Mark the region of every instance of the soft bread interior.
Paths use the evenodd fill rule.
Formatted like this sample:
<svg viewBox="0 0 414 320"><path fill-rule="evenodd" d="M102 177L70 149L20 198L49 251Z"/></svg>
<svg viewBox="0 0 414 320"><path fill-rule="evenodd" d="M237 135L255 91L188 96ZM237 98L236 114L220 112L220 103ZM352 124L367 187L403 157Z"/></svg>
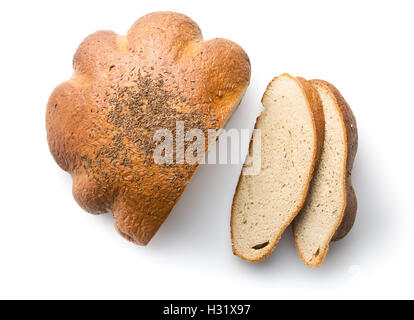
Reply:
<svg viewBox="0 0 414 320"><path fill-rule="evenodd" d="M310 177L314 164L316 135L308 100L302 87L298 80L288 75L282 75L274 80L269 86L263 98L264 110L256 122L256 129L261 129L261 169L258 175L241 175L233 202L231 227L232 233L233 250L235 254L246 260L254 262L262 260L273 251L283 232L297 214L303 204L309 184ZM250 150L254 150L251 144Z"/></svg>
<svg viewBox="0 0 414 320"><path fill-rule="evenodd" d="M334 233L340 224L344 213L346 202L345 176L346 160L346 153L345 128L342 117L333 95L325 88L312 83L318 91L322 101L325 119L325 136L324 145L320 161L314 175L305 205L293 223L294 237L297 249L303 261L310 266L319 266L322 262L328 250L330 241Z"/></svg>

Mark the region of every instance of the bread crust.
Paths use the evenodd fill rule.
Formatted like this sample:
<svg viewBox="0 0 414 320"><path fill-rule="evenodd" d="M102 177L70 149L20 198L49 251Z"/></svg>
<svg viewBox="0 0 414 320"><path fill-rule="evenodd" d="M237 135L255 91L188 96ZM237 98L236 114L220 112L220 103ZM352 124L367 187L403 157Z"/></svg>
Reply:
<svg viewBox="0 0 414 320"><path fill-rule="evenodd" d="M71 79L58 86L50 96L46 113L46 123L47 137L51 153L60 167L73 176L73 194L80 207L93 214L112 212L115 218L115 227L122 236L137 244L146 245L157 231L177 202L198 166L185 163L168 166L158 165L151 161L152 153L149 145L158 126L175 131L175 120L184 119L186 125L206 130L221 128L237 106L250 81L250 61L243 49L233 42L223 39L203 40L201 31L197 24L187 16L173 12L156 12L147 15L136 21L124 37L110 31L99 31L86 38L79 47L73 59L74 74ZM155 106L161 110L151 111Z"/></svg>
<svg viewBox="0 0 414 320"><path fill-rule="evenodd" d="M345 154L344 171L344 175L342 180L344 193L343 195L345 205L342 209L342 216L337 225L332 231L330 237L331 241L336 241L341 239L347 235L351 229L355 220L357 208L357 198L352 183L351 174L353 165L357 150L358 142L358 137L356 120L351 109L336 87L326 81L314 79L316 80L309 80L312 86L320 87L326 90L330 94L331 98L335 101L335 105L340 116L344 127ZM295 244L298 252L303 262L312 268L316 268L321 266L326 256L329 249L329 240L326 244L325 247L320 249L317 255L315 255L311 261L307 261L299 249L295 239Z"/></svg>
<svg viewBox="0 0 414 320"><path fill-rule="evenodd" d="M312 109L311 113L314 117L313 121L314 125L314 129L316 133L315 138L315 143L317 144L316 151L314 158L314 166L312 170L312 175L318 163L322 153L324 141L325 129L325 121L323 109L321 100L319 95L316 89L312 86L310 82L305 79L301 77L296 77L302 85L304 91L310 102L308 106Z"/></svg>
<svg viewBox="0 0 414 320"><path fill-rule="evenodd" d="M237 250L234 244L233 231L233 223L234 201L239 189L242 173L240 175L233 198L230 223L233 254L248 262L257 263L266 259L275 249L285 229L289 226L300 211L305 202L313 174L322 152L325 126L324 119L324 115L321 101L319 95L314 87L306 79L299 77L294 77L286 73L284 73L279 76L274 78L268 85L262 97L262 105L263 103L263 98L275 80L284 76L288 77L296 81L299 85L304 95L307 99L309 111L312 121L315 134L314 143L315 146L312 158L313 159L311 168L306 183L306 188L301 201L296 211L291 218L282 228L280 233L276 238L276 240L263 255L255 259L250 259L244 256L239 252ZM249 153L252 152L253 137L249 145ZM263 112L256 120L256 123L254 129L257 129L258 119L262 116Z"/></svg>

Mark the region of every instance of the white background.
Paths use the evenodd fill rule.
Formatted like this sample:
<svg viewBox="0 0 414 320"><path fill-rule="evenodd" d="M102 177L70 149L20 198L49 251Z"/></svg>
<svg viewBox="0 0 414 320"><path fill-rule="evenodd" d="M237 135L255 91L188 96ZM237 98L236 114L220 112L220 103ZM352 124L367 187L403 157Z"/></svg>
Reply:
<svg viewBox="0 0 414 320"><path fill-rule="evenodd" d="M413 160L414 10L413 1L177 1L84 1L2 1L0 11L1 48L0 53L1 108L0 191L0 298L133 298L140 299L173 298L264 298L414 298L413 245ZM296 253L289 228L272 257L260 264L249 264L232 255L229 233L229 210L241 165L210 165L201 167L164 225L147 247L136 246L124 240L114 230L112 216L93 216L81 211L71 196L71 177L57 167L48 150L44 120L47 100L54 87L71 76L72 55L84 37L97 30L108 29L123 34L136 19L147 13L161 10L173 10L187 14L200 25L205 39L220 37L231 39L241 45L250 57L252 65L251 85L242 104L226 128L251 128L261 107L260 98L268 82L283 71L310 79L319 78L332 82L338 87L353 109L358 123L359 145L353 176L359 204L356 224L347 238L332 245L324 265L314 271L303 264Z"/></svg>

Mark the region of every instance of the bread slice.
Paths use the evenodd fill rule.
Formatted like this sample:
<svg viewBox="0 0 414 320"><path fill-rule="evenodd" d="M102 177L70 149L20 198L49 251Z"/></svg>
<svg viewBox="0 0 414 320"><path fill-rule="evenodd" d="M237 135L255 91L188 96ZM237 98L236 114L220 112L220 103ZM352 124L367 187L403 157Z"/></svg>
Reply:
<svg viewBox="0 0 414 320"><path fill-rule="evenodd" d="M319 80L311 80L312 85L317 89L322 102L325 120L325 136L324 145L320 161L314 175L305 205L293 223L294 240L301 258L308 266L317 267L322 264L327 253L330 241L342 239L349 231L354 223L357 207L357 202L351 179L351 172L357 148L357 130L355 118L349 106L336 88L327 82Z"/></svg>
<svg viewBox="0 0 414 320"><path fill-rule="evenodd" d="M304 79L293 77L287 74L283 74L271 81L265 92L262 101L264 108L255 125L255 129L261 130L261 169L257 175L244 175L247 166L246 162L241 174L233 201L231 217L231 233L233 250L234 254L247 261L258 262L266 258L275 248L284 230L292 221L300 210L305 200L315 166L322 149L324 133L324 123L322 106L316 90ZM258 142L253 139L250 143L250 151L254 150L254 144Z"/></svg>

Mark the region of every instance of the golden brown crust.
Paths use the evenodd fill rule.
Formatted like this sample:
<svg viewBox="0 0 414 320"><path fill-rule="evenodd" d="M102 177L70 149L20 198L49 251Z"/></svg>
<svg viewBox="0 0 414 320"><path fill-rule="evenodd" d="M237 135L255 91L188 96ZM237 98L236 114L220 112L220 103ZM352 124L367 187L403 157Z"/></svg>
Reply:
<svg viewBox="0 0 414 320"><path fill-rule="evenodd" d="M288 222L283 226L282 230L268 251L265 251L263 255L256 259L249 259L239 253L234 244L232 228L233 222L234 200L238 192L241 180L242 174L240 175L233 199L230 224L233 254L248 262L257 263L264 260L273 252L281 238L284 231L292 222L304 205L315 168L322 152L325 126L324 119L324 115L321 101L319 95L316 90L309 82L303 78L290 76L292 75L285 73L279 76L274 78L269 84L266 89L262 99L262 105L264 96L274 81L280 77L285 76L295 80L300 86L308 102L309 114L311 115L315 134L315 140L314 142L315 146L312 164L306 184L306 189L303 195L303 197L296 211ZM252 145L253 139L252 137L249 147L249 153L252 153ZM254 129L257 129L258 120L263 113L261 113L256 121Z"/></svg>
<svg viewBox="0 0 414 320"><path fill-rule="evenodd" d="M80 206L90 213L100 213L113 212L117 229L123 237L138 244L147 244L167 217L197 169L197 165L184 164L164 166L155 164L152 158L154 131L161 128L169 129L174 132L176 119L184 121L186 128L213 129L221 128L239 101L250 81L250 62L245 52L235 43L222 39L203 41L200 29L194 21L184 15L172 12L156 12L142 17L131 27L126 36L120 36L111 31L99 31L86 38L78 48L73 61L74 74L70 80L58 86L49 99L46 115L46 126L49 146L52 154L59 166L73 176L73 195Z"/></svg>
<svg viewBox="0 0 414 320"><path fill-rule="evenodd" d="M345 207L343 209L342 217L339 221L337 227L334 228L330 237L331 241L336 241L345 237L352 227L355 220L357 208L357 199L352 184L351 173L355 157L357 151L358 139L357 128L356 121L351 109L339 91L331 84L322 80L311 80L310 83L314 86L323 88L328 92L336 103L335 104L340 115L345 129L344 132L345 133L344 140L346 143L345 167L343 180L344 190ZM314 269L321 266L326 256L329 249L329 241L324 248L320 248L319 252L315 255L311 261L307 261L299 250L295 239L295 244L298 250L297 250L303 262Z"/></svg>
<svg viewBox="0 0 414 320"><path fill-rule="evenodd" d="M315 143L317 144L316 151L314 158L314 166L312 170L312 174L315 169L321 156L323 149L325 130L325 122L323 109L321 100L319 95L316 89L312 86L310 82L303 78L297 76L297 78L301 84L310 103L309 104L310 108L312 108L313 121L316 134L315 139Z"/></svg>
<svg viewBox="0 0 414 320"><path fill-rule="evenodd" d="M346 192L346 206L341 224L340 224L332 238L332 241L336 241L345 237L351 229L355 221L357 209L357 198L352 183L352 170L358 146L358 136L356 119L350 107L337 88L328 82L321 80L312 80L311 82L324 88L330 92L334 98L345 127L347 152L346 159L346 176L344 177L344 181Z"/></svg>

